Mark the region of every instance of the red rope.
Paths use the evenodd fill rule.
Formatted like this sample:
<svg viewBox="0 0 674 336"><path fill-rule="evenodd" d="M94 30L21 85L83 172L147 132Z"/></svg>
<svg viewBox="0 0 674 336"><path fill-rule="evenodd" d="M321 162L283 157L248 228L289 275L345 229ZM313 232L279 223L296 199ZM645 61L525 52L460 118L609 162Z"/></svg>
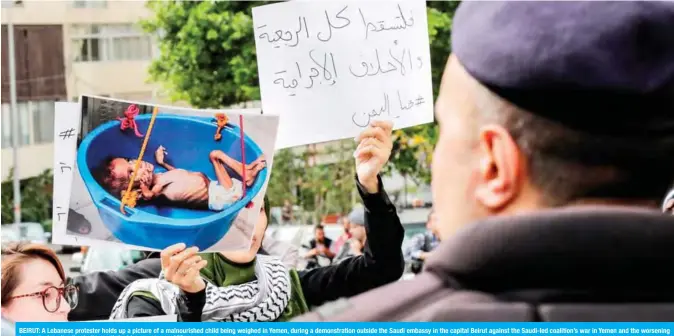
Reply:
<svg viewBox="0 0 674 336"><path fill-rule="evenodd" d="M243 185L242 198L244 198L246 194L247 183L246 182L246 165L247 165L245 157L245 143L244 138L245 136L243 128L244 126L243 119L243 115L239 115L240 127L240 136L241 140L240 141L241 145L242 167L242 173Z"/></svg>

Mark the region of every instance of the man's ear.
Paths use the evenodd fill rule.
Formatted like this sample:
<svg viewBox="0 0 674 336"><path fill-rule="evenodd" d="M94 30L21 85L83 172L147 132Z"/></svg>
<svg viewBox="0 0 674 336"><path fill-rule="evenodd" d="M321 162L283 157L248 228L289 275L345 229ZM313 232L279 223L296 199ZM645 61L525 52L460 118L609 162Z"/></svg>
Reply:
<svg viewBox="0 0 674 336"><path fill-rule="evenodd" d="M674 214L674 198L673 198L669 200L668 200L664 208L665 208L665 212L668 212Z"/></svg>
<svg viewBox="0 0 674 336"><path fill-rule="evenodd" d="M502 126L496 125L489 125L481 128L479 139L478 176L478 182L476 190L476 198L483 206L491 211L495 211L505 208L516 199L522 188L524 161L516 142Z"/></svg>

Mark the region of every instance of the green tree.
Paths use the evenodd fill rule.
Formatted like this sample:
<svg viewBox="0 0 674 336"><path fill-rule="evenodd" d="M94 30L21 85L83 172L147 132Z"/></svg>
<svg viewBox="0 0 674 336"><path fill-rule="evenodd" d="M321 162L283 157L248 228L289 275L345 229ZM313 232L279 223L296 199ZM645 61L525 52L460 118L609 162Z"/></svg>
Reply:
<svg viewBox="0 0 674 336"><path fill-rule="evenodd" d="M21 181L21 196L22 200L21 209L21 220L24 222L36 222L45 225L47 229L51 231L51 227L53 180L52 171L49 169L37 176L27 179ZM2 182L2 191L1 195L2 207L1 211L2 215L2 223L6 224L14 222L13 201L14 194L12 184L13 169L12 169L7 180Z"/></svg>
<svg viewBox="0 0 674 336"><path fill-rule="evenodd" d="M356 146L352 141L342 141L314 153L308 150L298 155L289 149L281 150L275 154L272 175L267 192L272 206L281 206L285 200L289 200L306 210L307 214L296 214L303 222L312 223L318 223L322 215L330 213L345 213L351 209L355 200L354 194L355 190L353 179L355 169L351 155ZM316 158L326 160L328 164L313 165L312 161Z"/></svg>
<svg viewBox="0 0 674 336"><path fill-rule="evenodd" d="M252 1L248 2L234 1L177 1L153 0L146 4L155 15L141 23L144 29L158 37L159 57L153 61L149 69L151 80L162 83L165 89L174 100L183 100L198 108L215 108L232 105L236 103L259 99L260 95L259 90L251 8L268 2Z"/></svg>

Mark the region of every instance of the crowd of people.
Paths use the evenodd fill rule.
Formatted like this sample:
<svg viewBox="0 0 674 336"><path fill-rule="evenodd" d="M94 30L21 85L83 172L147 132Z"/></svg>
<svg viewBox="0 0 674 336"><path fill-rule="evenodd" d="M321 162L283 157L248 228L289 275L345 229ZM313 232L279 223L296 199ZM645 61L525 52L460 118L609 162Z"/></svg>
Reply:
<svg viewBox="0 0 674 336"><path fill-rule="evenodd" d="M433 212L428 220L428 232L414 238L403 254L402 245L404 230L379 176L392 151L392 123L375 121L358 136L356 185L364 208L357 208L343 221L345 232L333 243L318 226L306 258L322 256L333 261L299 272L271 254L260 254L269 215L266 201L255 228L251 249L207 254L179 243L165 249L158 258L149 258L116 272L97 272L67 279L57 256L44 246L20 243L2 251L2 316L14 321L73 321L177 314L181 321L258 321L519 320L631 320L635 302L644 310L643 320L668 320L674 303L673 274L668 270L674 259L674 217L661 213L674 209L673 192L667 195L674 177L674 2L462 2L452 22L452 54L448 57L435 108L440 131L432 163ZM414 279L400 282L405 258L423 263ZM583 304L604 303L589 309ZM328 303L327 309L312 309Z"/></svg>

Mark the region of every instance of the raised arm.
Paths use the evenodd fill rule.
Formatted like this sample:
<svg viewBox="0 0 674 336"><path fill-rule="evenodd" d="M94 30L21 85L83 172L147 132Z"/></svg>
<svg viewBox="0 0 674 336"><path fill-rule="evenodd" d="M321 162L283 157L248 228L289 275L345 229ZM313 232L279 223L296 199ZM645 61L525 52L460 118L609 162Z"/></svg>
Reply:
<svg viewBox="0 0 674 336"><path fill-rule="evenodd" d="M384 191L382 183L379 178L379 191L373 194L368 193L358 181L358 189L365 207L365 227L368 238L362 255L356 257L348 258L337 264L314 269L300 273L300 281L308 304L314 307L339 298L353 296L397 280L401 277L404 269L404 261L401 248L404 232L395 208Z"/></svg>
<svg viewBox="0 0 674 336"><path fill-rule="evenodd" d="M311 306L316 306L341 297L353 296L400 279L404 270L404 261L401 250L404 232L396 210L385 191L379 173L390 157L392 146L392 123L375 121L358 136L359 145L354 154L356 161L356 184L365 209L365 226L367 237L362 255L346 259L335 265L314 269L300 274L300 279L307 303Z"/></svg>
<svg viewBox="0 0 674 336"><path fill-rule="evenodd" d="M164 168L169 171L175 169L175 167L165 162L165 156L169 154L163 146L159 146L157 150L155 152L155 159L158 164Z"/></svg>

